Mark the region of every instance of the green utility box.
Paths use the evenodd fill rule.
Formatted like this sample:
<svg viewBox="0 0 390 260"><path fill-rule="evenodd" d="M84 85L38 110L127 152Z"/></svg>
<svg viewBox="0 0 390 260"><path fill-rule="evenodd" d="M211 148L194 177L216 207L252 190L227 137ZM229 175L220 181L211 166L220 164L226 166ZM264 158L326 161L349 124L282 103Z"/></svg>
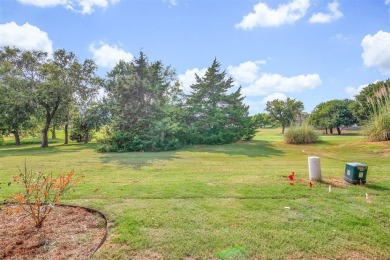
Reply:
<svg viewBox="0 0 390 260"><path fill-rule="evenodd" d="M353 184L357 184L359 183L364 184L366 183L366 179L367 171L368 167L366 165L359 163L355 162L351 162L346 164L344 179L346 181Z"/></svg>

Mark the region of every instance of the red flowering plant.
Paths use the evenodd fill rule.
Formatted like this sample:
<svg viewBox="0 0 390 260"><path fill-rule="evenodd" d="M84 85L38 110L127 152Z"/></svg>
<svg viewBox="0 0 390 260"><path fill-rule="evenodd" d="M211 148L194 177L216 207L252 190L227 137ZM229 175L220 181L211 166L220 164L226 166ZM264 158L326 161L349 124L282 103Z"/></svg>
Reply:
<svg viewBox="0 0 390 260"><path fill-rule="evenodd" d="M13 176L13 182L15 182L22 185L22 191L15 194L10 197L10 201L16 203L17 207L8 208L8 214L24 212L26 216L30 216L34 221L36 228L41 228L44 220L60 200L61 196L75 185L80 182L83 177L80 177L73 181L74 169L67 174L61 174L54 178L52 173L47 175L42 172L34 172L31 170L27 170L26 162L22 171L19 167L19 176Z"/></svg>

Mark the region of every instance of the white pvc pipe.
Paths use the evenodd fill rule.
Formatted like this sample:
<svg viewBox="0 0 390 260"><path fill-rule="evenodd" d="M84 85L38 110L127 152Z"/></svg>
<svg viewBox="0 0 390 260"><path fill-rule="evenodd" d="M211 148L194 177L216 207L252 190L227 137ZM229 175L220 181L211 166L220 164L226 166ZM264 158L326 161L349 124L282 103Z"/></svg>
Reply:
<svg viewBox="0 0 390 260"><path fill-rule="evenodd" d="M309 176L309 178L312 180L316 180L318 181L322 179L321 172L320 158L319 157L311 156L313 157L308 157Z"/></svg>

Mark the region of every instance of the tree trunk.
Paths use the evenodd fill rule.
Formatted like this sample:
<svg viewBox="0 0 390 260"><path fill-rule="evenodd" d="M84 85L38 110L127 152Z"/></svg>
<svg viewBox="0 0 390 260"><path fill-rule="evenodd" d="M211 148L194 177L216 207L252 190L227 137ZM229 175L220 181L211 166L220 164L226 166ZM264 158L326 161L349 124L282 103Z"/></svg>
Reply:
<svg viewBox="0 0 390 260"><path fill-rule="evenodd" d="M48 133L49 127L45 125L45 126L42 130L42 140L41 147L44 148L48 147Z"/></svg>
<svg viewBox="0 0 390 260"><path fill-rule="evenodd" d="M50 113L47 109L46 114L45 125L41 132L42 134L42 140L41 147L44 148L48 147L48 133L50 126L51 120L52 118Z"/></svg>
<svg viewBox="0 0 390 260"><path fill-rule="evenodd" d="M330 134L333 134L333 128L329 128Z"/></svg>
<svg viewBox="0 0 390 260"><path fill-rule="evenodd" d="M18 131L17 130L10 132L14 135L15 141L15 145L18 146L21 144L20 140L20 136Z"/></svg>
<svg viewBox="0 0 390 260"><path fill-rule="evenodd" d="M325 133L328 134L328 128L325 128Z"/></svg>
<svg viewBox="0 0 390 260"><path fill-rule="evenodd" d="M84 133L84 143L88 143L89 141L89 132L87 128Z"/></svg>
<svg viewBox="0 0 390 260"><path fill-rule="evenodd" d="M68 134L69 136L68 129L68 122L67 124L66 122L64 131L65 137L64 144L68 144L69 140Z"/></svg>
<svg viewBox="0 0 390 260"><path fill-rule="evenodd" d="M46 104L43 105L46 111L46 114L45 125L41 132L42 132L42 140L41 147L44 148L48 147L48 133L50 126L52 120L58 108L62 98L58 97L55 105L52 111L50 111L50 106L49 106Z"/></svg>
<svg viewBox="0 0 390 260"><path fill-rule="evenodd" d="M52 135L51 139L57 139L56 136L56 128L54 124L51 131Z"/></svg>
<svg viewBox="0 0 390 260"><path fill-rule="evenodd" d="M285 126L283 124L282 129L282 134L284 134L285 130Z"/></svg>
<svg viewBox="0 0 390 260"><path fill-rule="evenodd" d="M341 135L341 128L339 127L336 128L337 130L338 135Z"/></svg>

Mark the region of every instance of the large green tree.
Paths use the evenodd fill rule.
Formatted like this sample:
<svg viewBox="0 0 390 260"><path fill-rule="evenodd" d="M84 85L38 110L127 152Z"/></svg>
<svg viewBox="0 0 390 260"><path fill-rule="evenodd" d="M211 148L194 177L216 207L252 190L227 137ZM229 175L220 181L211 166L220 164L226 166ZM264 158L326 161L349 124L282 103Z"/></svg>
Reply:
<svg viewBox="0 0 390 260"><path fill-rule="evenodd" d="M73 53L61 49L54 52L52 59L44 63L41 70L42 81L37 84L35 90L35 97L37 104L41 106L44 110L45 115L44 122L44 126L42 130L42 142L41 147L48 147L48 132L52 121L61 105L65 106L75 101L75 99L84 99L94 95L99 87L101 81L95 74L97 67L93 61L87 59L81 64Z"/></svg>
<svg viewBox="0 0 390 260"><path fill-rule="evenodd" d="M180 129L177 115L179 114L175 108L176 96L180 95L180 90L174 82L176 78L175 72L168 66L164 66L161 61L149 62L147 56L141 51L139 56L131 62L120 61L108 74L106 83L107 97L112 119L112 134L110 144L112 150L134 151L147 150L155 151L162 150L168 150L176 148L180 143L178 138Z"/></svg>
<svg viewBox="0 0 390 260"><path fill-rule="evenodd" d="M350 126L356 123L357 123L357 121L352 112L351 108L354 102L354 101L347 99L343 99L345 100L337 100L331 101L331 110L333 121L333 125L336 129L339 136L340 135L343 128Z"/></svg>
<svg viewBox="0 0 390 260"><path fill-rule="evenodd" d="M187 106L188 116L187 114L188 129L186 143L201 144L218 144L229 143L243 139L250 139L254 136L255 130L248 114L248 107L243 102L244 97L241 94L241 86L237 90L233 91L234 85L233 79L227 76L225 71L220 72L220 63L215 59L202 78L196 75L196 83L190 86L192 91L187 100Z"/></svg>
<svg viewBox="0 0 390 260"><path fill-rule="evenodd" d="M304 108L303 103L299 101L289 98L288 97L286 101L276 99L276 100L271 101L267 101L265 110L268 112L270 117L274 120L278 122L282 127L282 132L284 135L285 128L290 125L293 121L295 117L299 116L302 112Z"/></svg>
<svg viewBox="0 0 390 260"><path fill-rule="evenodd" d="M325 129L325 133L328 134L328 129L332 135L333 129L334 127L332 122L332 118L331 107L329 102L322 102L315 107L311 114L309 118L309 122L315 127L321 129Z"/></svg>
<svg viewBox="0 0 390 260"><path fill-rule="evenodd" d="M82 63L79 63L75 55L62 49L55 51L50 59L47 58L47 53L38 51L21 51L15 48L4 47L1 52L1 90L5 93L2 96L3 106L0 110L9 112L1 113L3 118L1 122L6 125L14 134L16 138L22 126L26 124L31 117L31 112L37 117L41 117L43 122L42 132L42 142L41 147L48 147L48 132L53 120L59 111L68 111L68 109L59 110L60 107L65 107L73 103L78 99L84 99L93 96L99 86L100 80L95 74L96 66L92 60L86 60Z"/></svg>
<svg viewBox="0 0 390 260"><path fill-rule="evenodd" d="M332 134L333 132L333 128L335 128L340 136L343 128L350 126L356 123L357 121L352 112L351 108L354 102L354 101L347 99L343 100L332 100L325 102L321 103L315 107L310 117L310 121L315 127L320 128L324 128L327 133L328 128Z"/></svg>
<svg viewBox="0 0 390 260"><path fill-rule="evenodd" d="M37 113L37 110L34 101L33 91L35 86L39 80L39 72L40 65L46 57L46 54L38 51L25 52L15 48L3 47L0 51L0 128L1 128L14 135L16 145L20 145L20 138L21 130L30 128L35 124L34 117Z"/></svg>

